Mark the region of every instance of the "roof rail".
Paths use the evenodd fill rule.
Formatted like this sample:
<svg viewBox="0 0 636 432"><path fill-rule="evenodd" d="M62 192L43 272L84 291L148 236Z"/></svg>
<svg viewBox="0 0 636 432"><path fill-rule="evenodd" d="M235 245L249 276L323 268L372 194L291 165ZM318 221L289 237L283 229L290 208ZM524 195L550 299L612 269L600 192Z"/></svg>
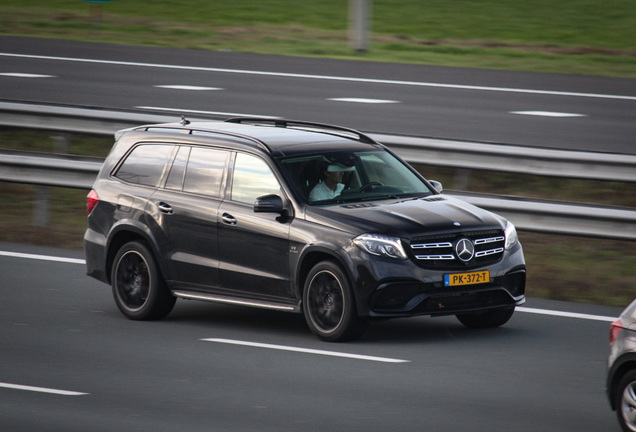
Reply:
<svg viewBox="0 0 636 432"><path fill-rule="evenodd" d="M271 153L271 148L263 141L254 137L225 130L205 129L200 129L196 127L191 127L189 121L183 119L181 127L175 127L169 124L147 125L135 128L127 129L130 130L157 131L162 129L171 130L179 129L188 132L189 135L196 135L197 132L203 134L213 134L242 139L253 143L260 147L266 151ZM182 125L184 120L187 122L186 125Z"/></svg>
<svg viewBox="0 0 636 432"><path fill-rule="evenodd" d="M353 135L355 139L363 143L372 144L380 144L367 135L359 131L352 129L333 125L314 122L278 119L255 117L233 117L226 120L226 122L244 124L270 125L275 127L288 128L294 128L316 129L322 132L342 136L348 136Z"/></svg>

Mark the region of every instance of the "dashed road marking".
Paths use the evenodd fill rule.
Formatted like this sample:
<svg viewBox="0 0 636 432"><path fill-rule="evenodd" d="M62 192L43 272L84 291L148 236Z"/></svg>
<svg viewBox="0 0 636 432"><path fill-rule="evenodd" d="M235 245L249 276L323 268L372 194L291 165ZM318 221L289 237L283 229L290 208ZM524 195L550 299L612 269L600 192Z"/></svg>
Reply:
<svg viewBox="0 0 636 432"><path fill-rule="evenodd" d="M155 85L154 87L158 88L171 89L181 90L196 91L213 91L224 90L223 88L211 87L196 86L186 85Z"/></svg>
<svg viewBox="0 0 636 432"><path fill-rule="evenodd" d="M53 394L65 396L76 396L89 395L89 393L80 392L64 390L47 388L15 384L5 383L0 382L0 387L9 389L27 391L43 393Z"/></svg>
<svg viewBox="0 0 636 432"><path fill-rule="evenodd" d="M371 361L389 363L408 363L410 360L397 359L391 358L362 355L348 353L311 349L290 346L276 345L245 341L216 338L209 338L207 339L202 339L202 341L237 345L260 348L296 352L319 355L345 358Z"/></svg>
<svg viewBox="0 0 636 432"><path fill-rule="evenodd" d="M389 104L400 103L400 101L390 100L377 99L361 98L330 98L326 100L341 102L359 103L372 104Z"/></svg>
<svg viewBox="0 0 636 432"><path fill-rule="evenodd" d="M0 76L16 77L25 78L53 78L57 76L53 75L35 74L27 73L0 73Z"/></svg>
<svg viewBox="0 0 636 432"><path fill-rule="evenodd" d="M562 118L583 117L588 117L584 114L570 113L555 112L545 111L514 111L510 114L523 115L533 116L552 117Z"/></svg>

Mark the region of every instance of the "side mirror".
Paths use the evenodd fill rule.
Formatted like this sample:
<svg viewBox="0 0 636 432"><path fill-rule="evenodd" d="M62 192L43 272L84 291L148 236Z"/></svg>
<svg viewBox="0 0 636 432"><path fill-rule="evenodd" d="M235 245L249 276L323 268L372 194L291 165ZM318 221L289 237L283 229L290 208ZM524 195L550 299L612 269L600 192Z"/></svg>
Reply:
<svg viewBox="0 0 636 432"><path fill-rule="evenodd" d="M441 182L434 180L429 180L429 184L430 182L431 184L438 193L443 193L443 186Z"/></svg>
<svg viewBox="0 0 636 432"><path fill-rule="evenodd" d="M254 212L261 213L276 213L281 214L285 212L282 198L277 195L272 194L263 196L257 198L254 204Z"/></svg>

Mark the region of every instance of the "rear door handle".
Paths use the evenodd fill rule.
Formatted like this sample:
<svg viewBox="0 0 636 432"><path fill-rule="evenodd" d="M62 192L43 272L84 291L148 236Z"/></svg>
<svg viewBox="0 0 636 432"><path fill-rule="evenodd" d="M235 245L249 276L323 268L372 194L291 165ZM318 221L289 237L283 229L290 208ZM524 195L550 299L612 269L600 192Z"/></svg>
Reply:
<svg viewBox="0 0 636 432"><path fill-rule="evenodd" d="M221 217L222 221L226 224L232 225L236 225L237 224L237 220L231 215L227 213L223 213Z"/></svg>
<svg viewBox="0 0 636 432"><path fill-rule="evenodd" d="M170 214L174 213L173 212L173 208L168 204L164 202L160 202L158 205L159 210L163 213Z"/></svg>

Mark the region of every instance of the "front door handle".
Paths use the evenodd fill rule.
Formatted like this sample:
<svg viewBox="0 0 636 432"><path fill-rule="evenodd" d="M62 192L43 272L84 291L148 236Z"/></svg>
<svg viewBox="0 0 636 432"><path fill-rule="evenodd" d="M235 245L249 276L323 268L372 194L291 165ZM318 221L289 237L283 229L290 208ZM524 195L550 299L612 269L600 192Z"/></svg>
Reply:
<svg viewBox="0 0 636 432"><path fill-rule="evenodd" d="M231 225L235 225L237 224L237 220L231 215L227 213L223 213L221 218L224 223Z"/></svg>

